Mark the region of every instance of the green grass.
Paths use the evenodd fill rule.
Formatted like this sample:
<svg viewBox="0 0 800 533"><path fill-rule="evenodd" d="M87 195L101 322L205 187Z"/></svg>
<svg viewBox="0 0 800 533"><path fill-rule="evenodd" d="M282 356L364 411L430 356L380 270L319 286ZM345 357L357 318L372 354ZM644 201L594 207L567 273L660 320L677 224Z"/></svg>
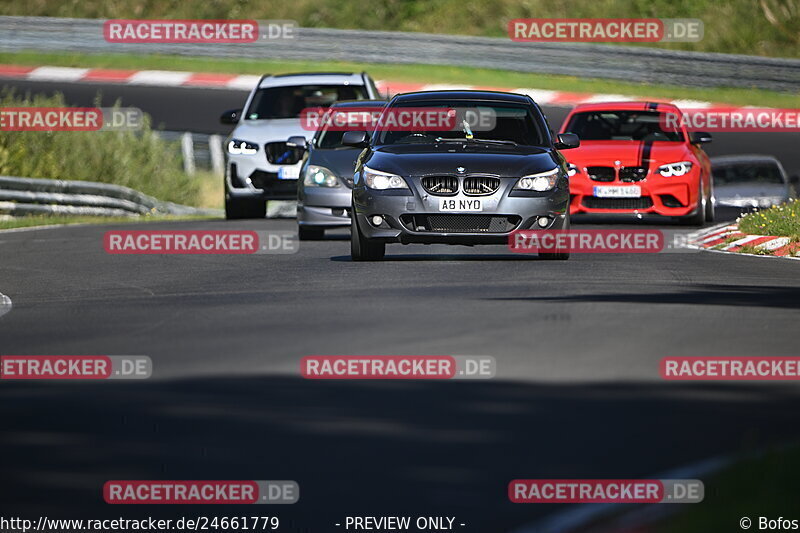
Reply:
<svg viewBox="0 0 800 533"><path fill-rule="evenodd" d="M38 66L42 65L126 69L151 69L260 75L266 73L279 73L321 70L350 71L367 71L376 79L400 82L431 83L452 83L509 88L530 88L565 91L619 94L642 98L687 99L744 105L754 105L787 108L800 108L800 94L781 93L756 89L728 88L690 88L679 86L620 82L616 81L454 66L356 63L333 61L327 62L201 58L163 55L43 53L23 51L11 53L0 53L0 64Z"/></svg>
<svg viewBox="0 0 800 533"><path fill-rule="evenodd" d="M262 0L255 2L236 0L217 0L205 2L189 2L178 0L3 0L0 4L0 14L98 18L277 19L295 19L301 26L462 34L507 37L507 22L514 18L623 18L652 17L701 19L705 26L704 39L696 43L665 43L656 45L665 48L789 57L800 57L800 11L795 0L578 0L552 2L548 0L372 0L368 5L359 0Z"/></svg>
<svg viewBox="0 0 800 533"><path fill-rule="evenodd" d="M782 205L748 214L741 218L739 222L739 229L745 233L772 236L782 236L789 237L795 240L800 239L800 201L795 200Z"/></svg>
<svg viewBox="0 0 800 533"><path fill-rule="evenodd" d="M102 132L95 131L77 132L0 131L0 175L71 180L86 180L126 186L162 200L198 206L202 191L202 181L183 172L177 144L164 141L150 127L148 118L140 131ZM63 96L19 96L10 91L2 91L0 95L0 107L64 107Z"/></svg>
<svg viewBox="0 0 800 533"><path fill-rule="evenodd" d="M774 252L771 250L759 248L755 245L747 243L749 244L745 244L739 248L738 253L748 254L755 255L774 255Z"/></svg>
<svg viewBox="0 0 800 533"><path fill-rule="evenodd" d="M0 218L0 230L55 225L80 224L129 224L147 222L173 221L180 220L204 220L216 218L205 216L167 216L115 217L81 216L62 216L54 215L30 216L10 218Z"/></svg>
<svg viewBox="0 0 800 533"><path fill-rule="evenodd" d="M702 533L732 531L743 531L739 527L739 518L748 517L754 522L751 531L758 531L758 517L763 516L775 519L782 516L797 520L800 516L793 515L797 508L797 496L800 492L800 478L796 475L800 470L800 449L794 447L789 449L774 451L737 463L704 480L705 488L705 500L701 503L682 506L678 514L647 530L656 533Z"/></svg>

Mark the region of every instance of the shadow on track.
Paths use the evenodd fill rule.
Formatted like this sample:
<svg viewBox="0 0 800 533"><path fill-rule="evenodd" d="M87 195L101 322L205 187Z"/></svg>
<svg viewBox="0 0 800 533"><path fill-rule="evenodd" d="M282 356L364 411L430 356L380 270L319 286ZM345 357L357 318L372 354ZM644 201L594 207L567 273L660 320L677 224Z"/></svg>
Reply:
<svg viewBox="0 0 800 533"><path fill-rule="evenodd" d="M4 459L4 482L0 487L0 508L17 516L45 514L51 518L160 517L279 514L288 531L338 531L332 524L349 515L451 515L468 524L464 532L498 533L554 511L554 506L510 505L505 494L508 482L517 477L636 478L710 457L796 439L800 434L796 420L797 388L774 384L768 386L651 384L559 385L501 381L443 382L312 381L280 376L253 376L138 382L31 383L3 382L1 454ZM102 503L101 488L105 481L118 479L295 479L302 487L298 505L261 508L227 506L110 506ZM292 519L310 529L291 526Z"/></svg>

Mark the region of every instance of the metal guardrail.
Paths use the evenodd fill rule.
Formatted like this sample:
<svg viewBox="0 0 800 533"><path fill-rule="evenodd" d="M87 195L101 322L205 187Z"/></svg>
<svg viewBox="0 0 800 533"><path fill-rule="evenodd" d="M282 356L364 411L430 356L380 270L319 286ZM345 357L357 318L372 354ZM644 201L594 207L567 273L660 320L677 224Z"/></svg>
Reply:
<svg viewBox="0 0 800 533"><path fill-rule="evenodd" d="M133 189L117 185L85 181L59 180L0 176L0 214L19 216L34 214L113 216L137 216L146 214L177 215L207 215L216 216L221 214L220 210L196 208L158 200Z"/></svg>
<svg viewBox="0 0 800 533"><path fill-rule="evenodd" d="M97 53L122 52L144 54L150 53L264 59L334 60L381 63L415 63L477 67L645 82L698 87L744 87L796 92L800 86L800 60L725 54L675 51L633 46L550 43L516 43L508 39L397 32L299 28L295 39L264 41L243 45L221 44L112 44L103 40L103 20L35 17L0 17L0 51L29 50Z"/></svg>

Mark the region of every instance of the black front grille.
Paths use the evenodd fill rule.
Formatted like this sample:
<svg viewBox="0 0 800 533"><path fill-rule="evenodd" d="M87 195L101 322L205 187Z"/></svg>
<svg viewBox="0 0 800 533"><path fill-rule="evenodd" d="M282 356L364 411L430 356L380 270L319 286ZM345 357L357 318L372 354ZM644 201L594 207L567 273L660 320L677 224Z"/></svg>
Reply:
<svg viewBox="0 0 800 533"><path fill-rule="evenodd" d="M584 197L582 205L588 208L597 209L608 209L629 210L646 209L652 207L653 203L651 197L629 198L610 198Z"/></svg>
<svg viewBox="0 0 800 533"><path fill-rule="evenodd" d="M610 182L615 180L616 176L616 172L614 167L592 166L587 168L587 172L589 176L592 180L604 182Z"/></svg>
<svg viewBox="0 0 800 533"><path fill-rule="evenodd" d="M418 232L461 233L506 233L511 231L519 225L521 218L515 215L508 216L468 214L432 214L430 215L403 215L400 220L408 229Z"/></svg>
<svg viewBox="0 0 800 533"><path fill-rule="evenodd" d="M288 147L285 142L274 142L265 144L266 157L269 163L279 165L293 165L300 161L303 155L303 150L296 148Z"/></svg>
<svg viewBox="0 0 800 533"><path fill-rule="evenodd" d="M643 180L646 178L648 170L646 167L622 167L619 171L619 177L620 181L627 182L635 182Z"/></svg>
<svg viewBox="0 0 800 533"><path fill-rule="evenodd" d="M491 195L499 189L501 181L499 178L479 176L480 177L468 177L464 179L463 184L464 193L468 195Z"/></svg>
<svg viewBox="0 0 800 533"><path fill-rule="evenodd" d="M430 176L421 178L421 183L423 187L429 194L441 196L450 196L455 195L458 191L458 180L456 177L448 176Z"/></svg>
<svg viewBox="0 0 800 533"><path fill-rule="evenodd" d="M263 171L254 171L249 177L252 184L255 188L264 190L266 196L271 198L280 199L293 199L297 197L297 180L282 180L277 178L277 174Z"/></svg>

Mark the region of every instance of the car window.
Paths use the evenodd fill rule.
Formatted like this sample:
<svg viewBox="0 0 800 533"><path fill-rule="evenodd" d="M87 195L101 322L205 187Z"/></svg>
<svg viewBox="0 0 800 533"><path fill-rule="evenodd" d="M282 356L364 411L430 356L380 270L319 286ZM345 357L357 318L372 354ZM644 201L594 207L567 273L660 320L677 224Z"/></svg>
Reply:
<svg viewBox="0 0 800 533"><path fill-rule="evenodd" d="M396 129L389 127L380 127L375 131L376 144L386 145L395 144L432 144L437 138L450 139L465 139L471 132L474 138L498 141L511 141L519 145L544 146L548 145L547 127L540 119L536 117L528 106L509 103L427 101L425 102L411 101L392 106L392 109L432 107L454 109L458 117L467 116L464 112L472 112L471 116L484 116L491 117L489 128L483 128L479 125L472 125L470 133L457 120L454 128L446 132L436 128Z"/></svg>
<svg viewBox="0 0 800 533"><path fill-rule="evenodd" d="M361 113L376 113L372 116L377 116L384 104L376 104L372 103L361 106L343 106L334 108L330 110L330 117L326 120L322 121L322 125L315 135L314 145L318 148L323 149L329 149L346 148L342 143L343 136L346 131L353 129L371 129L371 127L363 126L345 127L337 125L336 116L344 115L344 119L348 119L348 116L351 112L357 116Z"/></svg>
<svg viewBox="0 0 800 533"><path fill-rule="evenodd" d="M577 113L571 118L566 131L577 134L582 141L606 141L610 140L629 141L656 141L683 142L684 138L682 132L676 129L668 129L664 128L663 120L664 114L657 111L594 111Z"/></svg>
<svg viewBox="0 0 800 533"><path fill-rule="evenodd" d="M711 167L715 185L745 184L749 183L770 184L783 184L784 180L779 168L775 163L743 163L739 164Z"/></svg>
<svg viewBox="0 0 800 533"><path fill-rule="evenodd" d="M258 89L245 115L247 120L298 118L303 109L315 107L327 107L340 100L363 100L368 98L366 87L355 85L305 85L301 86L287 86Z"/></svg>

